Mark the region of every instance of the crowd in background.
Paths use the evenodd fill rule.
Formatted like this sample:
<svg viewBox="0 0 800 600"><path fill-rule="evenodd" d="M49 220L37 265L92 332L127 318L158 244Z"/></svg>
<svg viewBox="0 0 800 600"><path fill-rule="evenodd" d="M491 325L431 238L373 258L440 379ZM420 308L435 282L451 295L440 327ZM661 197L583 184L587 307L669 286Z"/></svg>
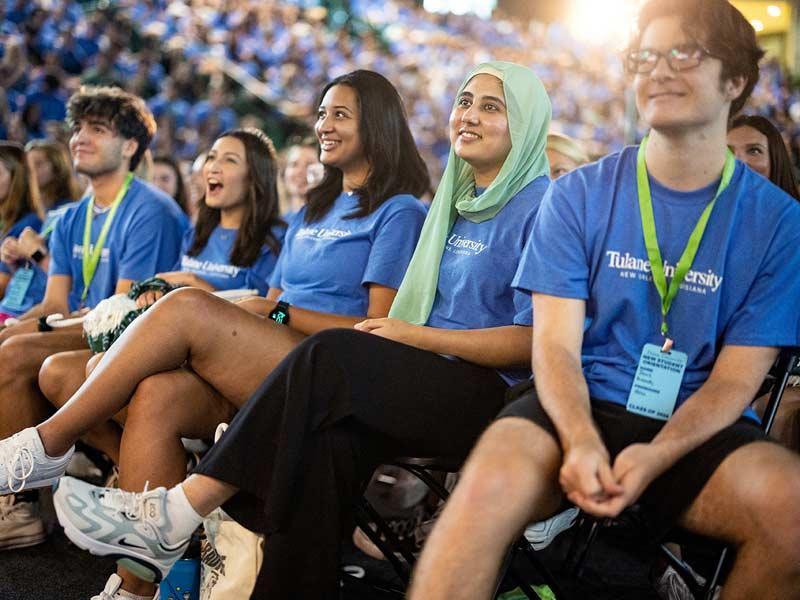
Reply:
<svg viewBox="0 0 800 600"><path fill-rule="evenodd" d="M81 84L117 84L146 99L159 124L153 152L191 162L221 132L237 125L262 127L281 148L288 138L306 132L316 112L317 91L331 78L360 67L383 73L401 90L417 144L432 173L437 179L449 147L444 128L457 78L470 66L493 57L530 65L542 79L553 101L553 129L583 141L594 156L618 149L638 136L634 117L626 113L625 82L618 52L577 41L561 24L528 23L497 15L491 21L472 16L431 14L409 0L350 0L348 12L327 9L310 0L186 0L178 3L161 0L124 0L108 3L86 1L7 0L0 4L0 138L25 142L34 138L61 137L66 99ZM764 115L778 123L797 163L800 152L800 96L776 61L766 63L748 112ZM240 83L247 78L256 84L245 88Z"/></svg>

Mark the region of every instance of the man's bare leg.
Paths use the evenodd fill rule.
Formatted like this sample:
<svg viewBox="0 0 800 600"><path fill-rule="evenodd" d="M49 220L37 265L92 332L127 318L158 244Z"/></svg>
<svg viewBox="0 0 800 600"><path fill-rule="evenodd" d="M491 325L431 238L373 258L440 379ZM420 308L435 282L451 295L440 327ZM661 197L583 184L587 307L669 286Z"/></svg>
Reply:
<svg viewBox="0 0 800 600"><path fill-rule="evenodd" d="M52 455L65 452L75 441L98 423L105 421L125 406L139 382L151 375L180 368L184 364L234 404L242 405L269 372L303 339L303 335L200 290L188 288L177 290L164 297L132 324L114 344L78 391L64 407L39 427L39 432L47 452Z"/></svg>
<svg viewBox="0 0 800 600"><path fill-rule="evenodd" d="M66 331L56 331L18 335L5 340L0 346L0 439L6 438L28 427L38 425L52 413L52 407L40 391L38 385L38 375L41 365L48 356L58 352L82 348L85 344L78 329Z"/></svg>
<svg viewBox="0 0 800 600"><path fill-rule="evenodd" d="M723 587L722 599L729 600L758 598L765 600L788 600L800 598L800 457L777 444L761 442L742 446L725 459L714 473L681 520L681 525L694 532L733 543L737 548L735 564Z"/></svg>
<svg viewBox="0 0 800 600"><path fill-rule="evenodd" d="M509 546L529 522L549 517L557 510L563 498L557 481L562 455L560 447L551 435L532 422L519 418L503 418L489 427L476 446L466 464L462 476L424 548L416 569L409 596L413 600L441 600L453 598L488 599L493 594L502 560Z"/></svg>

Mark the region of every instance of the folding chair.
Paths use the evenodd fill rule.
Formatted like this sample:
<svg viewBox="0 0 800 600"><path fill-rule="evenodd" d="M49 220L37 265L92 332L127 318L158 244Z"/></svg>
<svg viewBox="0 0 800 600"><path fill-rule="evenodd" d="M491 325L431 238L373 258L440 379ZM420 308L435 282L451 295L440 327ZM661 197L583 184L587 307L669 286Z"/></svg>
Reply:
<svg viewBox="0 0 800 600"><path fill-rule="evenodd" d="M731 558L732 550L723 543L678 528L668 534L668 539L659 546L664 557L686 583L695 598L712 599L716 589L732 565ZM800 347L783 348L763 387L770 389L770 396L761 423L765 433L769 433L772 426L790 377L800 374ZM598 520L587 514L581 513L578 520L577 530L567 557L567 564L572 576L581 577L592 545L601 529L606 528L619 520L609 519ZM696 571L669 548L668 542L676 542L683 546L699 547L717 556L713 570L703 581L699 581L695 575ZM622 515L623 519L629 514L631 510L625 510Z"/></svg>
<svg viewBox="0 0 800 600"><path fill-rule="evenodd" d="M356 506L356 523L368 537L382 552L403 584L407 585L416 560L413 549L397 537L388 524L369 503L363 496ZM558 599L566 598L555 579L540 559L531 545L524 536L513 543L506 555L497 583L494 597L517 586L531 600L538 600L539 596L515 563L520 559L525 560L537 575L539 580L549 586ZM432 473L456 473L462 468L460 463L438 458L411 458L406 457L395 459L392 463L415 475L442 501L446 501L450 493ZM404 598L404 590L394 589L397 598Z"/></svg>

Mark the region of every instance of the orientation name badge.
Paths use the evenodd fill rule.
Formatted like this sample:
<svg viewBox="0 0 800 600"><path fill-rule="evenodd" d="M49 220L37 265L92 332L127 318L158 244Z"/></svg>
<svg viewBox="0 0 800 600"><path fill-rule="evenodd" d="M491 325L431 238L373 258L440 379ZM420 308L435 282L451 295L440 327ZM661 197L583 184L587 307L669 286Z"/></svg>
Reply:
<svg viewBox="0 0 800 600"><path fill-rule="evenodd" d="M18 311L23 309L26 296L35 275L34 269L27 265L26 267L17 269L14 273L7 288L4 300L4 305L9 309Z"/></svg>
<svg viewBox="0 0 800 600"><path fill-rule="evenodd" d="M728 186L735 170L735 159L728 149L719 187L712 201L706 206L692 232L685 248L676 266L674 275L668 286L656 234L655 222L645 160L647 136L640 145L637 158L637 188L644 239L654 283L661 301L661 333L664 337L663 346L644 344L627 402L627 411L647 417L664 420L669 419L674 410L688 358L686 354L672 349L675 342L669 337L667 315L687 272L690 270L712 211L718 198Z"/></svg>

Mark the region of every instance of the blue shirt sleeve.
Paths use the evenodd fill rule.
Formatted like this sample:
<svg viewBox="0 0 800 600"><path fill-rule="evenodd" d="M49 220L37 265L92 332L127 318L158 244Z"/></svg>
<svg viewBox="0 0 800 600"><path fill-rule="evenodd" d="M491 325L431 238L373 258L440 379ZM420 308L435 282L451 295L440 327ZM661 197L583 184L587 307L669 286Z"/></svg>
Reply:
<svg viewBox="0 0 800 600"><path fill-rule="evenodd" d="M172 271L181 271L183 258L188 252L193 242L194 234L194 227L189 227L185 232L182 240L180 252Z"/></svg>
<svg viewBox="0 0 800 600"><path fill-rule="evenodd" d="M71 243L69 239L69 222L71 221L72 214L62 216L56 223L53 231L50 237L49 246L50 252L49 275L65 275L72 276L70 265L72 252Z"/></svg>
<svg viewBox="0 0 800 600"><path fill-rule="evenodd" d="M179 220L171 215L165 209L155 211L141 211L129 229L125 233L124 249L119 261L119 279L138 281L149 277L174 265L178 255L183 232Z"/></svg>
<svg viewBox="0 0 800 600"><path fill-rule="evenodd" d="M589 296L589 263L585 249L585 236L583 204L585 200L585 192L580 185L581 180L577 177L569 177L571 185L567 186L558 181L551 185L545 194L534 225L532 234L526 244L512 286L522 291L542 293L554 296L586 300Z"/></svg>
<svg viewBox="0 0 800 600"><path fill-rule="evenodd" d="M417 243L425 217L425 211L420 207L419 211L415 208L403 208L386 215L385 219L375 234L367 264L362 280L363 285L372 283L395 289L399 288Z"/></svg>
<svg viewBox="0 0 800 600"><path fill-rule="evenodd" d="M784 219L781 224L781 229L775 237L778 247L765 258L758 270L759 274L748 293L745 300L732 316L723 335L724 344L735 345L776 347L800 345L800 312L796 300L800 295L800 251L800 235L798 231L799 219L795 218L793 228L790 224L793 219ZM795 214L800 213L800 207L793 206Z"/></svg>

